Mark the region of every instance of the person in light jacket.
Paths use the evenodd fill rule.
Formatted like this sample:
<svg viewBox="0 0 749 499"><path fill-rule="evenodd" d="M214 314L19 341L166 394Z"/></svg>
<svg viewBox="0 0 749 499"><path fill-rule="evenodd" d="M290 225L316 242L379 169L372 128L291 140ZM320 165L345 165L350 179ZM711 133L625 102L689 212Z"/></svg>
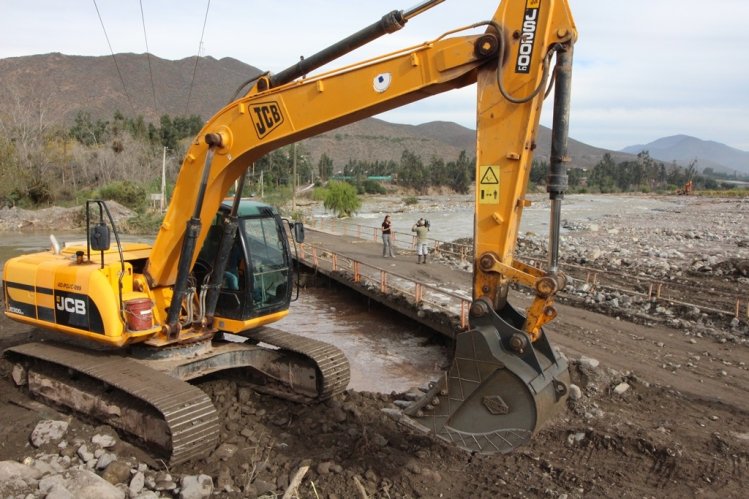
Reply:
<svg viewBox="0 0 749 499"><path fill-rule="evenodd" d="M426 221L422 218L420 218L411 230L416 233L416 250L418 258L417 263L421 263L426 264L428 252L427 245L428 233L429 229Z"/></svg>
<svg viewBox="0 0 749 499"><path fill-rule="evenodd" d="M382 231L383 253L383 257L389 257L393 258L394 256L393 250L391 242L391 222L390 215L386 215L382 223Z"/></svg>

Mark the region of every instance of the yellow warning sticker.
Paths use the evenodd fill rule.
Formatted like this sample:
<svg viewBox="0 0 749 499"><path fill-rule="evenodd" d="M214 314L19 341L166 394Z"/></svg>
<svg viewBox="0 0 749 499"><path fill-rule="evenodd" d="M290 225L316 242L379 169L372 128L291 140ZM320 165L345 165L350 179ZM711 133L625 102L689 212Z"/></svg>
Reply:
<svg viewBox="0 0 749 499"><path fill-rule="evenodd" d="M490 165L488 166L479 166L479 183L478 202L481 204L499 204L499 182L498 167L496 166Z"/></svg>

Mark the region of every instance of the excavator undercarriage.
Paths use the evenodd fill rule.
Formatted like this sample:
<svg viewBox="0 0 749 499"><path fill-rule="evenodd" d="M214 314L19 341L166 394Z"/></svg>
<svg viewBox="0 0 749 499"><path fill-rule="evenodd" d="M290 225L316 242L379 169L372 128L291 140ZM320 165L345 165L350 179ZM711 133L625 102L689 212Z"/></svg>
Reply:
<svg viewBox="0 0 749 499"><path fill-rule="evenodd" d="M206 456L216 447L219 431L219 422L215 407L208 396L198 388L188 382L218 371L231 370L232 375L256 381L256 390L302 403L321 401L341 393L349 383L349 364L341 351L332 345L269 328L252 333L252 342L238 336L229 341L205 341L165 348L137 347L128 352L106 350L96 351L53 342L24 344L5 350L5 356L13 365L13 380L26 388L30 394L89 418L100 420L146 444L152 453L172 464Z"/></svg>

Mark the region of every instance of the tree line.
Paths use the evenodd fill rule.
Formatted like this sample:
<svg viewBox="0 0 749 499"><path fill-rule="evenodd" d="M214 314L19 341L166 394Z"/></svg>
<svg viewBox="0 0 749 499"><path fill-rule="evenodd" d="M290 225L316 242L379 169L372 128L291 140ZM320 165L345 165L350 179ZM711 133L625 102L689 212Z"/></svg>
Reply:
<svg viewBox="0 0 749 499"><path fill-rule="evenodd" d="M169 174L174 175L178 167L177 158L181 158L186 148L185 139L194 137L203 125L202 119L197 115L182 117L162 116L158 124L147 123L143 117L130 118L115 110L110 120L94 119L86 112L78 112L71 126L53 125L48 117L49 112L42 102L27 107L19 104L0 116L0 205L35 206L79 202L82 198L96 196L97 190L113 185L138 186L143 193L143 205L147 189L155 193L160 183L163 152L165 147L170 151Z"/></svg>
<svg viewBox="0 0 749 499"><path fill-rule="evenodd" d="M147 122L142 116L128 117L116 110L110 119L93 119L89 113L79 111L70 126L54 125L49 116L53 111L42 100L32 103L17 103L0 116L0 205L17 205L29 207L53 204L71 204L106 193L115 197L120 190L123 200L133 203L139 198L144 206L147 192L160 192L162 161L166 150L166 170L168 182L173 182L190 141L204 125L200 116L162 116L157 123ZM425 160L410 150L403 151L400 161L371 161L359 159L338 166L324 153L315 164L302 146L286 146L261 157L252 167L248 188L254 191L289 192L294 170L298 184L311 183L323 185L339 174L356 187L359 194L383 192L381 184L366 180L371 176L391 176L394 182L419 194L425 193L432 187L445 187L459 193L467 193L475 180L475 159L462 152L453 160L433 157ZM695 162L686 168L654 160L645 151L633 159L616 164L608 153L591 170L569 168L569 183L571 191L612 192L673 190L692 180L696 188L711 189L723 187L713 176L698 175ZM530 176L531 184L544 184L548 165L541 161L533 164Z"/></svg>
<svg viewBox="0 0 749 499"><path fill-rule="evenodd" d="M475 178L474 166L475 160L462 151L454 161L446 161L442 158L432 157L426 163L421 157L409 150L404 150L399 164L394 161L376 161L350 160L343 168L343 175L355 179L365 178L371 176L389 176L400 186L411 189L420 194L427 193L430 187L445 187L462 194L468 193Z"/></svg>
<svg viewBox="0 0 749 499"><path fill-rule="evenodd" d="M648 151L642 151L633 159L616 163L608 152L592 169L568 168L568 184L571 192L593 192L604 193L627 192L659 192L672 193L683 188L687 182L691 181L696 189L710 190L719 189L732 189L734 185L721 182L709 174L714 171L707 167L702 174L698 173L696 160L685 167L672 163L668 164L651 158ZM548 171L548 162L542 161L533 163L529 179L531 183L540 185L545 184Z"/></svg>
<svg viewBox="0 0 749 499"><path fill-rule="evenodd" d="M164 114L157 123L147 122L143 116L129 117L116 110L110 119L95 119L87 111L78 112L70 126L54 125L49 118L50 110L40 101L29 107L20 103L0 117L0 205L30 207L58 204L73 204L105 193L129 204L142 197L139 208L145 205L147 192L160 192L162 161L166 150L166 171L168 182L173 183L190 140L202 129L203 121L198 115L172 117ZM365 180L370 175L392 175L398 184L422 193L432 186L444 186L463 193L468 192L472 178L472 160L463 152L454 162L433 158L426 163L412 151L404 151L400 163L392 162L352 160L336 169L330 157L323 154L315 165L303 147L286 146L269 153L256 161L250 172L249 190L258 191L290 191L292 172L296 171L297 183L327 183L337 172L351 177L359 193L383 192L380 183Z"/></svg>

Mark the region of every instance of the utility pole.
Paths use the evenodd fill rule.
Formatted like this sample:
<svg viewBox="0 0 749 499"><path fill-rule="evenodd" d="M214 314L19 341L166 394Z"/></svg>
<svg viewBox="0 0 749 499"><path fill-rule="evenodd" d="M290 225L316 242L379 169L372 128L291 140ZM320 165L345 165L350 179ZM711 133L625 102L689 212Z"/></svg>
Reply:
<svg viewBox="0 0 749 499"><path fill-rule="evenodd" d="M296 146L296 142L292 144L292 155L293 153L292 166L293 170L292 175L292 212L296 211L296 187L297 181L296 177L297 173L297 161Z"/></svg>
<svg viewBox="0 0 749 499"><path fill-rule="evenodd" d="M165 207L165 173L166 155L167 147L163 147L162 169L161 190L160 209L163 214Z"/></svg>

